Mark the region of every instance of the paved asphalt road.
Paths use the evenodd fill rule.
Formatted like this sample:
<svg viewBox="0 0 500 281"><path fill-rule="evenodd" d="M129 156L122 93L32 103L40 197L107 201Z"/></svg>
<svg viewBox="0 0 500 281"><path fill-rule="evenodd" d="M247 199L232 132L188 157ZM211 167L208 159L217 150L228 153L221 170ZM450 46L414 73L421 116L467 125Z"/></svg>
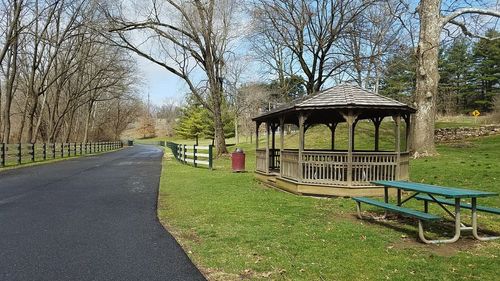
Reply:
<svg viewBox="0 0 500 281"><path fill-rule="evenodd" d="M97 156L85 157L48 164L0 172L0 280L138 280L205 280L170 234L163 229L156 216L156 204L161 165L162 151L154 146L138 146Z"/></svg>

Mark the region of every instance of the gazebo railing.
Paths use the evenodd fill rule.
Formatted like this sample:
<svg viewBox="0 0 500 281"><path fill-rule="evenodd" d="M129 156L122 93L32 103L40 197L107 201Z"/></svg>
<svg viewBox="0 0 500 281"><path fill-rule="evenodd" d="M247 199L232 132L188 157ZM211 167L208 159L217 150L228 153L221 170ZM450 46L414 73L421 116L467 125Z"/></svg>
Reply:
<svg viewBox="0 0 500 281"><path fill-rule="evenodd" d="M256 152L256 170L262 172L266 172L267 170L268 160L267 162L266 155L266 149L257 149Z"/></svg>
<svg viewBox="0 0 500 281"><path fill-rule="evenodd" d="M348 153L344 151L304 151L302 154L302 178L300 178L299 154L297 150L284 150L280 156L281 169L280 173L283 178L299 181L305 183L327 185L335 185L348 186ZM352 159L351 186L368 186L370 181L408 179L409 159L409 152L400 153L398 166L398 154L395 152L353 152ZM257 156L257 170L261 171L265 171L266 166L265 159L265 150L262 150L263 156ZM396 172L399 166L399 174Z"/></svg>
<svg viewBox="0 0 500 281"><path fill-rule="evenodd" d="M366 185L369 181L388 180L396 180L397 158L397 153L389 152L374 152L372 153L353 153L352 176L352 185Z"/></svg>
<svg viewBox="0 0 500 281"><path fill-rule="evenodd" d="M278 149L270 149L269 152L269 157L270 157L269 161L270 165L270 169L274 170L276 169L280 169L280 152L282 152Z"/></svg>
<svg viewBox="0 0 500 281"><path fill-rule="evenodd" d="M409 171L410 153L408 152L401 152L400 157L400 172L398 181L399 180L409 180Z"/></svg>
<svg viewBox="0 0 500 281"><path fill-rule="evenodd" d="M298 151L296 151L284 150L281 154L281 163L280 172L282 176L282 177L295 180L298 179L299 175L299 168L298 164L299 162L299 158Z"/></svg>
<svg viewBox="0 0 500 281"><path fill-rule="evenodd" d="M302 152L302 157L303 175L302 182L306 183L325 184L339 184L346 180L347 176L347 153L343 152L310 151Z"/></svg>

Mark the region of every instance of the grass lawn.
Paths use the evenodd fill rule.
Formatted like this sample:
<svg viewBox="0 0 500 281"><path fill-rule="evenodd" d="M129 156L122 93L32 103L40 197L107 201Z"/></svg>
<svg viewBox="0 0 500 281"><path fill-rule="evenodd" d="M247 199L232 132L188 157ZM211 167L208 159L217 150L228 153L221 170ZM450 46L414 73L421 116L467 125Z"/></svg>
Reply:
<svg viewBox="0 0 500 281"><path fill-rule="evenodd" d="M355 205L350 199L301 197L269 188L255 181L252 172L234 174L230 172L230 159L222 158L215 161L215 170L197 169L180 164L166 155L161 180L158 214L161 221L174 235L183 246L193 260L211 280L271 279L276 280L424 280L498 280L500 259L500 241L476 242L467 233L459 242L449 245L425 245L417 241L416 221L398 219L386 221L374 220L358 220L355 216ZM493 136L460 143L439 146L440 156L411 161L411 179L414 181L500 192L500 136ZM480 227L500 233L500 216L481 214L479 218ZM255 164L254 145L246 144L242 147L247 151L247 171L253 171ZM444 232L451 236L452 228L431 226L431 237ZM500 197L479 200L480 204L500 207ZM378 215L375 209L369 209L371 214Z"/></svg>

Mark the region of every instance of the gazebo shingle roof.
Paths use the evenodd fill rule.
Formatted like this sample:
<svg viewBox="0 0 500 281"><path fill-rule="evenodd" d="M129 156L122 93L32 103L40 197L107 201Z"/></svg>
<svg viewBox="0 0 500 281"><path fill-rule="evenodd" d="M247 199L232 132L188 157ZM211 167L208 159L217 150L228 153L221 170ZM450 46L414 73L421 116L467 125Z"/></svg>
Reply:
<svg viewBox="0 0 500 281"><path fill-rule="evenodd" d="M415 109L399 101L371 92L356 85L345 84L341 84L322 91L314 95L310 96L294 101L291 103L272 110L265 112L254 118L254 120L261 119L261 118L283 112L287 112L295 110L318 108L336 108L340 109L359 108L399 109L399 110L411 112L415 112Z"/></svg>

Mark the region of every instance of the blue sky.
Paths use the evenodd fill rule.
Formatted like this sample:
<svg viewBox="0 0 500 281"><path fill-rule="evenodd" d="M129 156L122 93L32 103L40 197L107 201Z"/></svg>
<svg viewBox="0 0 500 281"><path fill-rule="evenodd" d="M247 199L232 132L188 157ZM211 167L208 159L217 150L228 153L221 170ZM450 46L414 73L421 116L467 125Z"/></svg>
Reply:
<svg viewBox="0 0 500 281"><path fill-rule="evenodd" d="M146 59L136 56L136 58L143 86L142 86L141 94L145 100L149 91L151 102L152 104L160 105L167 100L171 100L182 101L184 96L185 88L183 81L163 68L153 63Z"/></svg>

